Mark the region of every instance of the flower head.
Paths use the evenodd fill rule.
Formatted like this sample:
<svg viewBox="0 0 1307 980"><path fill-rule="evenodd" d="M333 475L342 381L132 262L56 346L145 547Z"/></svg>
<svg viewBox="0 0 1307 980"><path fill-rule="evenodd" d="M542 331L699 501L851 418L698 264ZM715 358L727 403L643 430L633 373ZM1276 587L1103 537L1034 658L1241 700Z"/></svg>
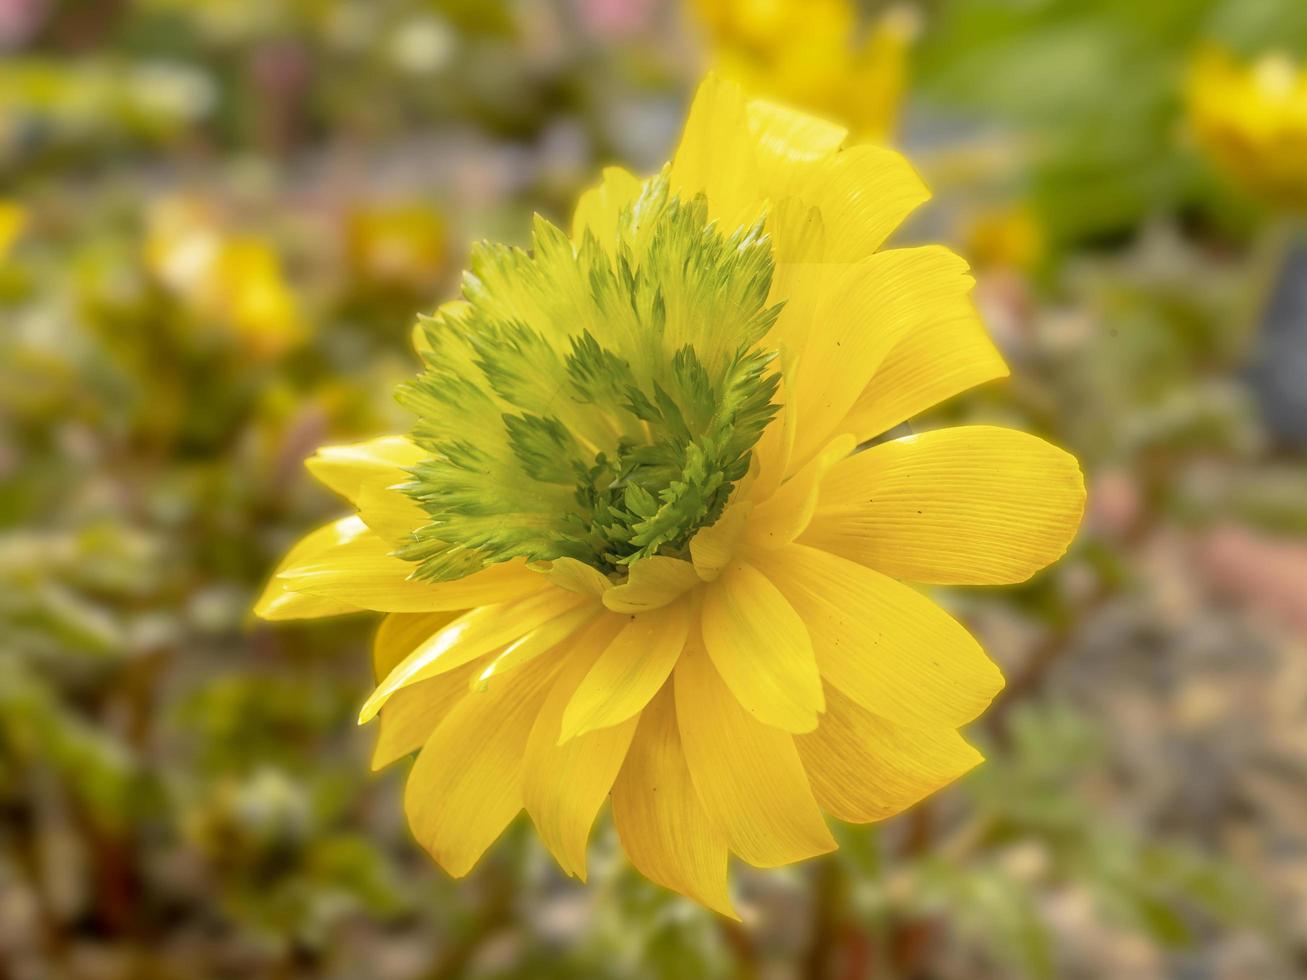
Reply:
<svg viewBox="0 0 1307 980"><path fill-rule="evenodd" d="M412 434L321 450L308 466L359 511L309 535L284 559L257 608L271 620L373 609L388 613L375 640L376 686L361 719L381 714L376 766L420 750L408 782L406 807L414 835L451 874L463 875L523 807L564 870L584 877L587 835L605 798L628 856L646 876L728 914L727 854L770 868L834 849L822 812L858 823L890 816L958 777L981 759L956 731L984 710L1003 680L966 629L909 584L995 584L1020 581L1063 553L1079 522L1085 492L1074 458L1023 432L980 426L947 429L856 448L932 404L1007 372L972 308L966 264L943 248L882 249L885 238L928 194L901 156L876 146L844 146L844 129L764 102L747 101L736 86L711 78L699 90L673 164L646 181L614 168L580 200L570 234L537 218L531 252L484 245L474 254L461 297L420 322L414 334L425 369L400 395L417 417Z"/></svg>
<svg viewBox="0 0 1307 980"><path fill-rule="evenodd" d="M1201 147L1229 176L1252 192L1275 203L1297 208L1307 205L1307 71L1283 54L1268 54L1247 65L1239 64L1221 49L1208 48L1196 59L1186 87L1190 125Z"/></svg>
<svg viewBox="0 0 1307 980"><path fill-rule="evenodd" d="M285 277L279 255L268 243L256 237L227 234L211 208L197 198L171 197L163 199L152 213L144 254L146 266L162 286L179 300L203 324L225 332L252 356L262 359L280 356L303 341L307 330L294 292Z"/></svg>
<svg viewBox="0 0 1307 980"><path fill-rule="evenodd" d="M410 293L430 287L441 275L446 249L444 224L433 210L416 203L397 203L360 208L349 215L345 237L346 257L352 273L366 283L381 287L397 287Z"/></svg>
<svg viewBox="0 0 1307 980"><path fill-rule="evenodd" d="M690 5L704 29L715 69L750 90L846 122L858 137L883 140L893 134L904 92L909 49L917 32L918 16L910 6L892 6L860 38L855 0L692 0Z"/></svg>

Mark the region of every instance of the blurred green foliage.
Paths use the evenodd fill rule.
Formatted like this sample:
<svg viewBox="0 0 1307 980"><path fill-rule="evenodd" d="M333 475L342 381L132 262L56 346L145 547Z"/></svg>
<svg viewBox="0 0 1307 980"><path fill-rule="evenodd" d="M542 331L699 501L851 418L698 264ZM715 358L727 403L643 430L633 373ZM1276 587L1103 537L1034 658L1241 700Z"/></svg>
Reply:
<svg viewBox="0 0 1307 980"><path fill-rule="evenodd" d="M942 0L930 6L941 29L928 34L920 47L920 93L933 104L1002 127L1003 137L1024 143L1023 178L1053 241L1058 247L1118 240L1158 214L1179 214L1246 235L1248 203L1215 181L1187 144L1180 113L1184 80L1199 43L1212 40L1248 56L1270 49L1301 55L1307 52L1307 11L1295 0L1098 0L1089 4L1078 0Z"/></svg>

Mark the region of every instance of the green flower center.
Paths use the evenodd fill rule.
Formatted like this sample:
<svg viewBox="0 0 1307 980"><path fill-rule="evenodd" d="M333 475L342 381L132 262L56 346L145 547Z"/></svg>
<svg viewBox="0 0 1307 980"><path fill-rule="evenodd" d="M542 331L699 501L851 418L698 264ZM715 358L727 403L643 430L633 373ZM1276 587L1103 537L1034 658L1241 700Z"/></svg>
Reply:
<svg viewBox="0 0 1307 980"><path fill-rule="evenodd" d="M693 533L718 519L735 484L748 472L752 449L777 409L774 352L758 347L780 310L766 305L773 269L770 243L759 223L724 235L708 218L706 200L681 201L671 195L665 174L647 181L638 198L618 215L614 239L603 244L588 230L576 248L562 231L537 217L531 252L488 244L474 249L461 300L422 320L425 371L400 391L400 400L419 417L412 437L432 456L414 469L407 490L431 518L399 553L419 564L419 576L439 580L460 577L489 564L523 556L534 561L573 557L610 575L620 575L633 560L656 554L684 557Z"/></svg>

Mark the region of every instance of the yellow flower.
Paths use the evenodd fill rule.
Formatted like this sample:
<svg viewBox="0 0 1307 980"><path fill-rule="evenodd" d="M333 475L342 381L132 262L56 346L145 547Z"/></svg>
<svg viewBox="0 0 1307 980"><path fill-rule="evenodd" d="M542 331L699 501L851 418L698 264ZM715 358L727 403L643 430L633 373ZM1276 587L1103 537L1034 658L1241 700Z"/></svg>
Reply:
<svg viewBox="0 0 1307 980"><path fill-rule="evenodd" d="M6 259L16 241L21 234L27 222L27 212L23 207L15 202L0 198L0 261Z"/></svg>
<svg viewBox="0 0 1307 980"><path fill-rule="evenodd" d="M224 242L204 295L205 304L228 324L245 349L259 357L277 357L299 344L305 338L306 326L300 315L296 297L285 278L278 253L265 242L253 237L233 237Z"/></svg>
<svg viewBox="0 0 1307 980"><path fill-rule="evenodd" d="M411 290L422 290L430 287L439 277L445 257L445 233L443 223L431 209L414 204L361 209L350 215L346 235L346 246L348 262L355 275L366 281L385 286L396 286Z"/></svg>
<svg viewBox="0 0 1307 980"><path fill-rule="evenodd" d="M692 0L692 6L706 32L713 66L721 74L742 84L746 90L842 121L859 137L883 141L893 134L905 88L909 48L917 30L917 17L910 7L893 7L878 20L863 40L858 40L857 10L852 0Z"/></svg>
<svg viewBox="0 0 1307 980"><path fill-rule="evenodd" d="M963 238L969 256L978 269L997 268L1028 271L1038 264L1044 253L1044 238L1042 229L1036 216L1028 206L1018 204L983 210L967 216L963 228Z"/></svg>
<svg viewBox="0 0 1307 980"><path fill-rule="evenodd" d="M1002 688L1001 674L966 630L911 584L988 585L1022 581L1064 552L1082 516L1084 485L1074 458L1028 434L990 426L956 427L854 448L943 399L1008 373L972 308L966 263L942 247L882 249L886 236L929 195L903 157L879 146L845 146L845 129L741 94L737 86L710 77L698 92L673 164L646 181L614 167L579 203L570 235L537 217L532 253L490 245L474 251L462 296L419 324L415 337L427 370L400 394L419 418L412 434L320 450L308 468L358 511L310 534L282 561L256 610L271 620L375 610L387 613L373 648L377 685L360 718L380 717L376 767L418 750L405 802L414 836L450 874L464 875L523 807L565 871L584 878L588 832L607 797L625 853L646 876L728 915L727 854L765 868L834 850L822 812L853 823L877 820L902 810L974 767L981 758L958 734Z"/></svg>
<svg viewBox="0 0 1307 980"><path fill-rule="evenodd" d="M272 247L258 238L227 234L208 205L190 197L164 198L153 210L144 250L145 264L162 286L183 302L194 315L227 331L247 351L258 358L277 357L302 342L307 332L295 295L283 273L280 258Z"/></svg>
<svg viewBox="0 0 1307 980"><path fill-rule="evenodd" d="M1226 174L1252 192L1274 203L1294 207L1307 206L1307 71L1286 56L1270 53L1245 66L1237 63L1225 52L1210 47L1199 54L1188 79L1187 96L1189 123L1200 146Z"/></svg>

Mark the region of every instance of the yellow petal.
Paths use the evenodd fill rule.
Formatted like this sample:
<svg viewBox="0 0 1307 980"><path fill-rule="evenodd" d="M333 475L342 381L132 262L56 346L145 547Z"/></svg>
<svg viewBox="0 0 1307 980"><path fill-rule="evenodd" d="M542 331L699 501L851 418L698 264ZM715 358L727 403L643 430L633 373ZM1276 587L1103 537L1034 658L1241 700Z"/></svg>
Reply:
<svg viewBox="0 0 1307 980"><path fill-rule="evenodd" d="M737 545L745 533L754 506L752 502L737 499L728 504L720 518L712 525L700 529L690 541L690 551L695 572L702 581L712 581L719 577L734 557Z"/></svg>
<svg viewBox="0 0 1307 980"><path fill-rule="evenodd" d="M574 611L584 600L564 590L552 589L546 592L511 602L475 608L457 618L425 641L395 666L364 704L359 715L360 725L370 720L393 693L403 688L460 666L525 636L537 627Z"/></svg>
<svg viewBox="0 0 1307 980"><path fill-rule="evenodd" d="M846 431L843 421L896 344L924 324L948 315L973 284L965 262L945 248L931 246L880 252L849 267L828 283L800 352L793 388L801 415L791 466L804 462L830 439Z"/></svg>
<svg viewBox="0 0 1307 980"><path fill-rule="evenodd" d="M761 867L779 866L834 850L836 846L820 814L791 735L754 719L736 700L702 650L689 646L674 671L677 722L693 783L710 818L725 831L731 849L748 863Z"/></svg>
<svg viewBox="0 0 1307 980"><path fill-rule="evenodd" d="M473 687L482 689L492 683L498 683L506 675L537 657L555 650L605 612L604 607L596 601L584 602L579 606L535 628L514 641L493 657L487 665L470 680Z"/></svg>
<svg viewBox="0 0 1307 980"><path fill-rule="evenodd" d="M930 194L907 160L899 153L880 146L858 145L825 157L810 166L795 170L788 186L771 194L775 201L792 194L806 205L819 208L825 227L822 255L809 256L809 260L835 263L854 262L871 255L913 210L929 199Z"/></svg>
<svg viewBox="0 0 1307 980"><path fill-rule="evenodd" d="M634 201L640 194L642 183L637 177L620 167L608 167L603 170L602 182L581 195L573 215L572 234L573 241L579 245L586 231L591 232L602 247L612 255L616 249L618 224L622 209Z"/></svg>
<svg viewBox="0 0 1307 980"><path fill-rule="evenodd" d="M420 505L397 487L376 482L363 484L355 501L361 520L382 538L394 545L407 540L413 532L429 523L430 519Z"/></svg>
<svg viewBox="0 0 1307 980"><path fill-rule="evenodd" d="M562 716L560 739L565 741L581 734L621 723L636 715L663 685L684 648L690 625L689 601L683 598L665 607L627 618L621 631L604 650L577 687Z"/></svg>
<svg viewBox="0 0 1307 980"><path fill-rule="evenodd" d="M894 725L864 710L834 688L827 690L828 708L817 730L795 740L816 799L828 814L852 823L866 823L891 817L965 774L981 762L983 757L953 729L909 729Z"/></svg>
<svg viewBox="0 0 1307 980"><path fill-rule="evenodd" d="M612 789L613 818L623 848L634 866L649 879L734 919L738 918L732 907L727 886L727 847L724 835L708 816L693 785L682 748L670 684L644 708L624 763Z"/></svg>
<svg viewBox="0 0 1307 980"><path fill-rule="evenodd" d="M380 714L378 734L371 761L373 770L379 769L419 748L444 716L465 693L469 677L481 667L474 662L461 669L401 691L392 697ZM454 612L409 614L399 613L386 615L377 631L373 645L373 671L375 680L379 682L402 660L456 616Z"/></svg>
<svg viewBox="0 0 1307 980"><path fill-rule="evenodd" d="M822 478L835 463L851 454L857 444L850 434L833 439L823 450L768 498L755 506L748 520L745 537L748 544L764 548L776 548L789 544L806 529L816 509Z"/></svg>
<svg viewBox="0 0 1307 980"><path fill-rule="evenodd" d="M386 486L404 482L410 479L405 469L417 465L428 455L405 436L391 435L356 444L322 447L304 463L311 473L322 483L356 505L360 493L365 485Z"/></svg>
<svg viewBox="0 0 1307 980"><path fill-rule="evenodd" d="M631 716L620 724L584 734L560 744L561 719L579 684L620 628L624 617L609 613L579 637L543 703L527 743L523 782L523 802L546 846L566 872L585 881L587 843L591 827L617 776L636 728L638 717Z"/></svg>
<svg viewBox="0 0 1307 980"><path fill-rule="evenodd" d="M789 464L792 457L799 414L793 391L785 384L785 378L794 376L797 369L797 360L790 348L782 347L780 353L782 375L776 399L781 404L776 417L768 424L753 452L753 460L758 463L759 475L750 492L750 497L763 501L777 490L789 472Z"/></svg>
<svg viewBox="0 0 1307 980"><path fill-rule="evenodd" d="M564 557L548 561L538 561L530 564L531 570L547 576L554 585L579 594L600 597L614 585L601 571L572 558Z"/></svg>
<svg viewBox="0 0 1307 980"><path fill-rule="evenodd" d="M839 554L899 578L924 583L993 585L1023 581L1064 553L1079 526L1085 502L1084 480L1074 457L1042 440L1019 431L991 426L967 426L940 430L883 443L836 464L823 482L817 513L802 541Z"/></svg>
<svg viewBox="0 0 1307 980"><path fill-rule="evenodd" d="M758 192L756 158L753 140L748 130L746 103L739 86L710 74L701 84L691 105L682 137L671 167L670 178L672 192L687 200L701 193L707 195L710 216L720 222L723 229L729 231L756 218L764 201Z"/></svg>
<svg viewBox="0 0 1307 980"><path fill-rule="evenodd" d="M916 323L892 349L854 405L841 428L854 434L863 442L968 389L1008 375L1008 367L990 339L969 295L961 289L951 302L943 303L931 319Z"/></svg>
<svg viewBox="0 0 1307 980"><path fill-rule="evenodd" d="M459 668L395 692L379 713L377 735L370 764L374 771L382 768L422 747L436 727L463 698L469 695L470 681L482 667L482 661L476 660Z"/></svg>
<svg viewBox="0 0 1307 980"><path fill-rule="evenodd" d="M366 527L361 520L351 517L350 534L335 545L284 568L277 575L288 590L349 603L355 607L386 612L417 612L462 609L484 604L502 602L539 592L550 587L546 579L528 570L521 560L492 565L465 578L438 583L411 578L416 565L392 555L393 545Z"/></svg>
<svg viewBox="0 0 1307 980"><path fill-rule="evenodd" d="M747 103L746 114L750 131L756 143L756 164L760 187L764 195L771 197L788 185L791 173L797 168L809 165L837 151L849 133L840 125L782 106L762 100L752 100Z"/></svg>
<svg viewBox="0 0 1307 980"><path fill-rule="evenodd" d="M522 770L527 740L540 706L559 665L548 657L527 665L508 682L485 692L466 694L428 737L410 773L405 792L405 808L414 837L448 873L458 878L466 874L522 807Z"/></svg>
<svg viewBox="0 0 1307 980"><path fill-rule="evenodd" d="M897 581L855 563L812 547L796 545L751 556L780 590L807 626L821 674L829 683L868 710L893 723L920 728L955 728L979 716L1003 685L1001 673L966 630L928 598Z"/></svg>
<svg viewBox="0 0 1307 980"><path fill-rule="evenodd" d="M287 571L305 564L311 564L367 529L357 517L350 516L333 522L312 532L296 543L275 569L263 592L254 607L254 613L262 619L275 621L330 616L360 611L361 607L348 602L343 599L306 594L293 590L282 576Z"/></svg>
<svg viewBox="0 0 1307 980"><path fill-rule="evenodd" d="M817 726L817 714L824 706L820 676L808 633L801 619L775 586L753 566L737 561L714 583L704 587L701 616L702 642L722 679L743 708L758 722L792 732L810 731Z"/></svg>
<svg viewBox="0 0 1307 980"><path fill-rule="evenodd" d="M603 602L611 611L635 614L651 611L666 605L701 582L692 563L662 555L637 560L628 567L628 581L604 593Z"/></svg>
<svg viewBox="0 0 1307 980"><path fill-rule="evenodd" d="M432 613L392 613L383 618L374 639L372 656L374 681L379 682L399 663L421 644L440 630L459 614L455 611L444 611Z"/></svg>
<svg viewBox="0 0 1307 980"><path fill-rule="evenodd" d="M782 305L775 324L767 336L767 344L783 351L782 374L787 380L797 376L797 363L811 333L826 326L824 317L829 315L831 284L846 276L854 263L835 263L821 260L825 251L826 223L820 210L792 197L787 197L772 206L768 215L767 230L773 241L775 265L768 302ZM787 393L786 403L793 393Z"/></svg>

